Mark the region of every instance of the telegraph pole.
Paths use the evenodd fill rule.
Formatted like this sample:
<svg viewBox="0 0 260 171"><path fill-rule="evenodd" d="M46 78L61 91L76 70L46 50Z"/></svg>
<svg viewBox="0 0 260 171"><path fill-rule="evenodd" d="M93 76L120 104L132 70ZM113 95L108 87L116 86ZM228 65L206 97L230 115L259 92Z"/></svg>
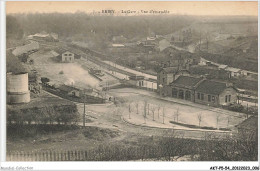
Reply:
<svg viewBox="0 0 260 171"><path fill-rule="evenodd" d="M85 104L86 98L85 89L84 92L84 107L83 120L83 126L85 129L85 117L86 113L84 112L86 112L85 108Z"/></svg>
<svg viewBox="0 0 260 171"><path fill-rule="evenodd" d="M163 107L163 125L164 123L165 111L165 107Z"/></svg>

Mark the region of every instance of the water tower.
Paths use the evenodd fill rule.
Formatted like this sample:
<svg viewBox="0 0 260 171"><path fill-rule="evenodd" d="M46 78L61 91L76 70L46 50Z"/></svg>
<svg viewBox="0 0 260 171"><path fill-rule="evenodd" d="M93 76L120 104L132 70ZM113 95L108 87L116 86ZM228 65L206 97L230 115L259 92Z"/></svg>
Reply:
<svg viewBox="0 0 260 171"><path fill-rule="evenodd" d="M6 81L7 97L7 103L9 104L13 104L26 103L30 102L30 93L28 87L28 73L21 73L15 74L11 73L7 73Z"/></svg>

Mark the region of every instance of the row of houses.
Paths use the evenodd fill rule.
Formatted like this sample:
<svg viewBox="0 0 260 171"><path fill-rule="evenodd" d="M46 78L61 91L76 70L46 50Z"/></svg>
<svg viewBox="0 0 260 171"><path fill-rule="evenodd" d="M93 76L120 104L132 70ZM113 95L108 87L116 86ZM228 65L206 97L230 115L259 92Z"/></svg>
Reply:
<svg viewBox="0 0 260 171"><path fill-rule="evenodd" d="M175 67L168 67L163 69L158 73L157 78L157 89L161 96L167 96L171 97L185 100L197 103L213 106L229 105L237 102L237 90L231 83L221 82L213 80L206 79L205 77L191 75L189 71L184 69L180 70Z"/></svg>
<svg viewBox="0 0 260 171"><path fill-rule="evenodd" d="M215 63L211 61L209 61L203 58L200 58L200 62L199 65L207 65L214 66L221 70L225 70L225 71L229 72L231 78L232 77L236 77L243 76L247 78L251 78L256 79L258 78L258 73L250 71L244 70L238 68L230 67L227 65L226 65Z"/></svg>

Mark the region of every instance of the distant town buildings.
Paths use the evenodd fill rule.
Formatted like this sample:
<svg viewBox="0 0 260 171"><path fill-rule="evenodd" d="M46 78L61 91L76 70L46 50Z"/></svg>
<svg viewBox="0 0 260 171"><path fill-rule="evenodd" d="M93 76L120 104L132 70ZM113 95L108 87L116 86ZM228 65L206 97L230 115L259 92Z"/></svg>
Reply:
<svg viewBox="0 0 260 171"><path fill-rule="evenodd" d="M29 35L28 38L29 39L31 39L39 41L55 42L58 42L59 41L58 36L59 35L55 33L51 33L49 34L45 32L40 32L42 33L37 33L33 35Z"/></svg>
<svg viewBox="0 0 260 171"><path fill-rule="evenodd" d="M112 41L114 42L112 43L119 44L126 43L127 42L127 38L126 38L122 35L118 36L113 36Z"/></svg>
<svg viewBox="0 0 260 171"><path fill-rule="evenodd" d="M200 60L199 65L202 65L213 66L219 69L220 70L224 70L228 72L229 73L229 77L232 78L232 77L236 78L241 76L246 78L253 79L257 79L258 77L258 73L250 71L237 68L231 67L227 66L229 65L220 64L213 62L207 60L201 57Z"/></svg>

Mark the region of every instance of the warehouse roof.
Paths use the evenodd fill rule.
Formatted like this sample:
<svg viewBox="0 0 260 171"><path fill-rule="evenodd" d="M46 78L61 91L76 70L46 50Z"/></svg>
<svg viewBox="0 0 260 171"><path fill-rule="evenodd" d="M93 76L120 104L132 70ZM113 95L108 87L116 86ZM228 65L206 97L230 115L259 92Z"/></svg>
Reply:
<svg viewBox="0 0 260 171"><path fill-rule="evenodd" d="M223 82L221 82L210 80L204 80L197 86L196 91L201 92L207 94L211 94L218 95L222 93L226 88L228 88L227 84Z"/></svg>
<svg viewBox="0 0 260 171"><path fill-rule="evenodd" d="M163 71L166 73L174 73L178 71L178 67L165 67L167 68L162 68L162 72Z"/></svg>
<svg viewBox="0 0 260 171"><path fill-rule="evenodd" d="M192 87L199 83L203 78L188 76L179 76L178 78L171 83L171 85L177 85L185 87Z"/></svg>

